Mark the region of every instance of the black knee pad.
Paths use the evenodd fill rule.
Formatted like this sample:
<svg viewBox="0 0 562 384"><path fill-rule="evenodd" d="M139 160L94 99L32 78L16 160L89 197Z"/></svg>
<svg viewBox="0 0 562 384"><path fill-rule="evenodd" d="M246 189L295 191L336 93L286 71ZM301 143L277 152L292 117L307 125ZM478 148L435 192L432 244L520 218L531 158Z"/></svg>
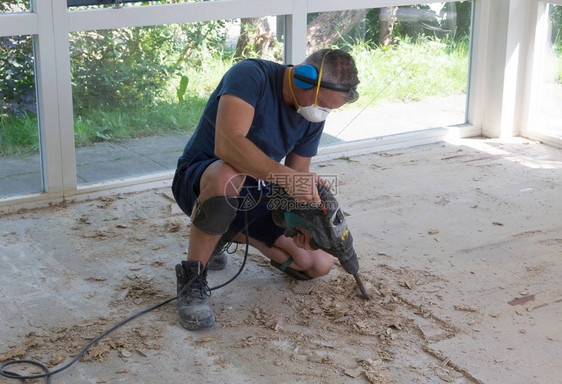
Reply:
<svg viewBox="0 0 562 384"><path fill-rule="evenodd" d="M228 229L235 217L239 202L237 197L217 196L206 199L201 205L197 200L192 217L192 224L198 229L206 233L214 235L223 235Z"/></svg>

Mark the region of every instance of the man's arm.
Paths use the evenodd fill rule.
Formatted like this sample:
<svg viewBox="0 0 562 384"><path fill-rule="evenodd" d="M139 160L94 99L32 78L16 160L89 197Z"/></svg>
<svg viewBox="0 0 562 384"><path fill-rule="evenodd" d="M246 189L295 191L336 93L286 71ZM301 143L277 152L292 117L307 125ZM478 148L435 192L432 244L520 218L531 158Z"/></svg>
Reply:
<svg viewBox="0 0 562 384"><path fill-rule="evenodd" d="M311 157L305 157L298 155L293 151L286 156L285 161L285 166L289 167L298 172L309 173L309 169L311 161Z"/></svg>
<svg viewBox="0 0 562 384"><path fill-rule="evenodd" d="M273 174L294 174L296 170L278 163L266 155L253 143L246 137L254 117L254 108L245 101L235 95L225 94L220 97L218 108L215 132L215 154L236 169L259 179L266 180ZM319 200L317 189L313 188L310 195L299 195L298 200L310 202ZM292 186L293 176L285 178L289 184L281 186L288 191L293 190Z"/></svg>
<svg viewBox="0 0 562 384"><path fill-rule="evenodd" d="M296 154L293 151L286 156L285 163L286 166L289 167L299 173L310 173L313 177L315 181L326 186L326 187L331 188L330 184L315 173L309 171L312 158L310 157L304 157Z"/></svg>

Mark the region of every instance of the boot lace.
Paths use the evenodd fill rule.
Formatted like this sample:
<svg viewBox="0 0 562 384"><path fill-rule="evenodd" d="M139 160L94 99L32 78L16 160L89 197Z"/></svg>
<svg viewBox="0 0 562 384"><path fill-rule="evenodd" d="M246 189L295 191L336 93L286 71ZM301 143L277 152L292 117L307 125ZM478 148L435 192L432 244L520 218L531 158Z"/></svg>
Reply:
<svg viewBox="0 0 562 384"><path fill-rule="evenodd" d="M184 296L193 298L194 297L199 296L200 298L209 297L211 296L211 291L206 280L200 273L194 277L184 285L180 292L178 296Z"/></svg>

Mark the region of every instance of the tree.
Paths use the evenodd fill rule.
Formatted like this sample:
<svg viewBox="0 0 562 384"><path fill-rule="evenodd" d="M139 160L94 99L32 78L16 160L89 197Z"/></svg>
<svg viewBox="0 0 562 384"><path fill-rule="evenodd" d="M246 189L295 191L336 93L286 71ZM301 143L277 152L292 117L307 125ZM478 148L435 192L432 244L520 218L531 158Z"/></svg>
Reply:
<svg viewBox="0 0 562 384"><path fill-rule="evenodd" d="M235 53L235 57L238 59L249 57L258 57L263 58L267 56L274 41L274 40L269 23L266 17L256 18L242 18L240 24L240 34L238 39Z"/></svg>
<svg viewBox="0 0 562 384"><path fill-rule="evenodd" d="M462 1L447 3L440 9L438 17L439 23L439 29L435 32L440 38L449 37L454 41L458 41L463 39L470 35L471 19L472 5L472 1Z"/></svg>
<svg viewBox="0 0 562 384"><path fill-rule="evenodd" d="M389 46L392 41L392 36L395 24L397 20L396 14L398 9L397 5L390 7L385 7L381 8L379 20L380 20L379 34L378 44L382 46Z"/></svg>
<svg viewBox="0 0 562 384"><path fill-rule="evenodd" d="M347 10L349 11L331 12L327 12L321 13L316 16L308 23L307 34L307 53L309 54L322 48L335 44L345 36L364 20L367 10Z"/></svg>

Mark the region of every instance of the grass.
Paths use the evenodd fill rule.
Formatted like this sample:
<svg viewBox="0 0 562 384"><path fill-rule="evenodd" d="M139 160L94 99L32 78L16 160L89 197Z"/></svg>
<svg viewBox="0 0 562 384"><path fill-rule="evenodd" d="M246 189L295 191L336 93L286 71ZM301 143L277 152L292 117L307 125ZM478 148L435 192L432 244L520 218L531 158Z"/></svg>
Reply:
<svg viewBox="0 0 562 384"><path fill-rule="evenodd" d="M468 69L468 41L452 44L428 40L421 40L415 43L404 41L389 48L377 48L368 44L358 44L351 47L351 53L357 64L361 82L358 88L360 98L353 106L363 106L371 102L396 101L417 101L429 96L462 94L466 92Z"/></svg>
<svg viewBox="0 0 562 384"><path fill-rule="evenodd" d="M102 111L89 110L75 117L74 122L75 141L77 146L83 146L102 141L112 141L177 133L187 133L197 125L206 100L200 97L187 97L185 104L162 101L150 108L140 107L125 110L117 109Z"/></svg>
<svg viewBox="0 0 562 384"><path fill-rule="evenodd" d="M398 44L389 48L381 48L365 43L359 43L348 47L357 64L361 82L358 90L362 97L350 107L362 106L371 102L396 101L416 101L428 96L465 93L468 73L468 41L451 44L427 39L414 42L405 39ZM196 127L208 97L218 84L223 75L234 63L232 53L207 53L202 65L186 67L182 74L187 75L189 80L184 103L180 104L176 94L179 78L169 84L168 89L162 90L162 97L151 106L142 106L126 109L119 108L87 110L74 115L75 142L79 147L102 141L110 141L178 133L191 133ZM20 117L0 117L0 155L7 156L32 153L38 151L37 119L33 114Z"/></svg>
<svg viewBox="0 0 562 384"><path fill-rule="evenodd" d="M38 153L39 149L39 140L37 118L35 114L28 113L21 116L6 117L0 115L0 155L15 157L14 156Z"/></svg>

